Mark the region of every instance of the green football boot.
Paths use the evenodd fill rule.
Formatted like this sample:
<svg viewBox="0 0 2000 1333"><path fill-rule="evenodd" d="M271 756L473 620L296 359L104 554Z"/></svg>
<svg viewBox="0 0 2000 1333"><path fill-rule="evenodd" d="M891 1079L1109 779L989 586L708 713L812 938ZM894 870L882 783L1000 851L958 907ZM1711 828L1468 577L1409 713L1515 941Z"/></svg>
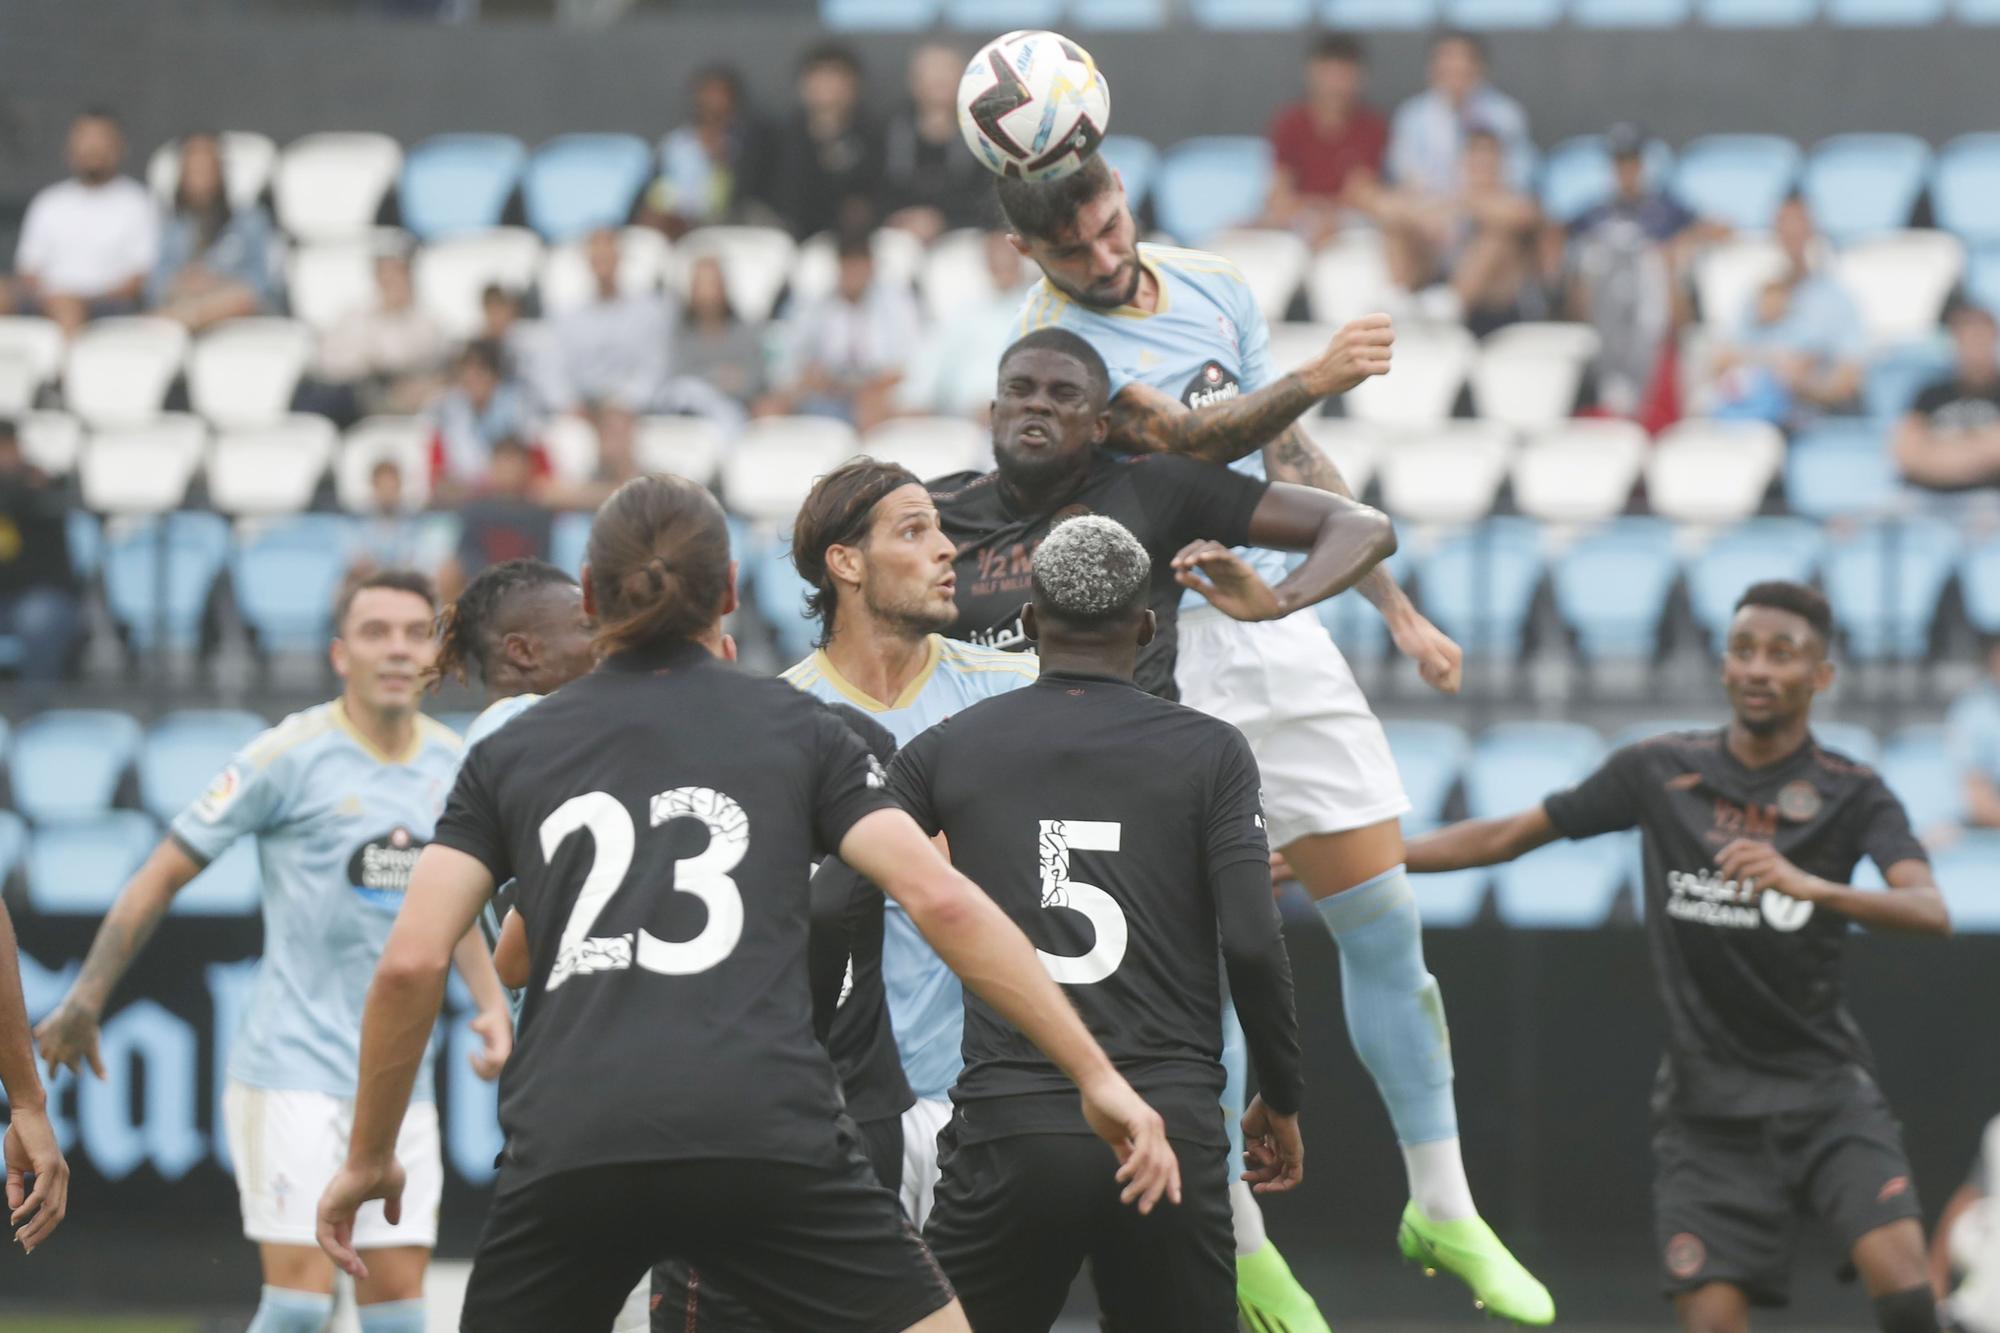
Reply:
<svg viewBox="0 0 2000 1333"><path fill-rule="evenodd" d="M1313 1299L1298 1282L1274 1244L1269 1241L1252 1254L1236 1258L1238 1308L1247 1327L1255 1333L1330 1333L1329 1327Z"/></svg>
<svg viewBox="0 0 2000 1333"><path fill-rule="evenodd" d="M1428 1277L1443 1269L1463 1280L1473 1293L1475 1308L1520 1325L1548 1326L1556 1316L1553 1300L1546 1288L1519 1263L1484 1221L1477 1216L1443 1223L1429 1221L1413 1200L1406 1206L1397 1235L1403 1257L1422 1266Z"/></svg>

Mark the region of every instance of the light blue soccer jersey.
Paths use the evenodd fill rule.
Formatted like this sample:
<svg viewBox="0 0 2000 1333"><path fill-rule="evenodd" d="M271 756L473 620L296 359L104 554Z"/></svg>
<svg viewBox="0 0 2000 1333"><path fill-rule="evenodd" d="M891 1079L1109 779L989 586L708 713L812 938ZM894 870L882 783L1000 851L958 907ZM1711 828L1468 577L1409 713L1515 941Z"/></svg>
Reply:
<svg viewBox="0 0 2000 1333"><path fill-rule="evenodd" d="M1077 303L1043 279L1030 289L1018 320L1017 336L1039 328L1060 326L1089 341L1107 363L1113 396L1133 381L1145 382L1194 409L1263 387L1270 379L1267 324L1241 271L1227 259L1205 252L1140 242L1139 259L1159 286L1160 298L1155 312L1127 306L1102 311ZM1289 572L1284 554L1239 547L1240 554L1274 585ZM1261 479L1266 475L1260 450L1231 465L1235 470ZM1183 596L1183 608L1208 605L1198 593L1190 591Z"/></svg>
<svg viewBox="0 0 2000 1333"><path fill-rule="evenodd" d="M232 1046L228 1076L252 1086L353 1097L357 1086L360 1031L365 996L419 853L430 838L458 766L462 743L446 726L420 716L410 754L385 757L354 730L339 699L294 714L247 745L215 779L206 793L172 822L171 834L196 860L207 864L243 835L257 837L266 939L246 1019ZM426 1100L432 1095L431 1058L428 1048L413 1093Z"/></svg>
<svg viewBox="0 0 2000 1333"><path fill-rule="evenodd" d="M845 680L821 650L781 674L788 683L827 702L853 705L880 722L902 746L931 726L977 702L1034 682L1040 671L1035 655L980 647L931 634L927 639L930 659L893 705L885 706ZM902 1065L913 1092L921 1098L944 1099L962 1068L963 996L960 982L927 943L902 908L890 900L885 917L882 968L888 1005Z"/></svg>

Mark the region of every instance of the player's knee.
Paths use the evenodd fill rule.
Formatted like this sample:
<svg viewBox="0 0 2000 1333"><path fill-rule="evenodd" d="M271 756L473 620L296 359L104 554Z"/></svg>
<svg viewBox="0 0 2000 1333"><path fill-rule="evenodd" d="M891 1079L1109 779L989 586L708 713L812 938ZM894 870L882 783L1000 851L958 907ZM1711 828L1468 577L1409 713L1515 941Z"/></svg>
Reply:
<svg viewBox="0 0 2000 1333"><path fill-rule="evenodd" d="M247 1333L322 1333L332 1313L334 1299L328 1294L266 1285Z"/></svg>
<svg viewBox="0 0 2000 1333"><path fill-rule="evenodd" d="M1940 1327L1935 1297L1928 1284L1914 1286L1875 1298L1874 1303L1878 1324L1885 1333L1937 1333Z"/></svg>
<svg viewBox="0 0 2000 1333"><path fill-rule="evenodd" d="M1713 1283L1679 1297L1676 1302L1682 1333L1745 1333L1748 1327L1747 1302L1741 1290L1729 1284Z"/></svg>

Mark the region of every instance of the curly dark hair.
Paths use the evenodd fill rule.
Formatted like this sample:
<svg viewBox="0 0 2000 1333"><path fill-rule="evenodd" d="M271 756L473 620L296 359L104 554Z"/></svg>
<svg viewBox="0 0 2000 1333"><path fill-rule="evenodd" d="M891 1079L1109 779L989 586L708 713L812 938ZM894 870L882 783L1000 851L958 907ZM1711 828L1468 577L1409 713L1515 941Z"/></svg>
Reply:
<svg viewBox="0 0 2000 1333"><path fill-rule="evenodd" d="M506 608L516 595L558 585L575 586L578 580L556 566L537 559L516 559L488 567L470 581L456 601L444 607L438 615L438 647L432 689L448 678L470 684L474 674L485 681L502 635Z"/></svg>

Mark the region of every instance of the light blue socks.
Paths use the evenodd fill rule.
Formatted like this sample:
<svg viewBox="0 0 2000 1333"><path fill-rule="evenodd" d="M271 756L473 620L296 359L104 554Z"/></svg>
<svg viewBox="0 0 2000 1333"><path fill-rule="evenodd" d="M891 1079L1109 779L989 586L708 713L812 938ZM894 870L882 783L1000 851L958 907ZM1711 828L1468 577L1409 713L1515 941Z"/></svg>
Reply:
<svg viewBox="0 0 2000 1333"><path fill-rule="evenodd" d="M322 1333L331 1316L334 1302L331 1295L280 1288L264 1285L259 1305L246 1333Z"/></svg>
<svg viewBox="0 0 2000 1333"><path fill-rule="evenodd" d="M363 1333L425 1333L424 1301L419 1299L358 1306L358 1322Z"/></svg>

